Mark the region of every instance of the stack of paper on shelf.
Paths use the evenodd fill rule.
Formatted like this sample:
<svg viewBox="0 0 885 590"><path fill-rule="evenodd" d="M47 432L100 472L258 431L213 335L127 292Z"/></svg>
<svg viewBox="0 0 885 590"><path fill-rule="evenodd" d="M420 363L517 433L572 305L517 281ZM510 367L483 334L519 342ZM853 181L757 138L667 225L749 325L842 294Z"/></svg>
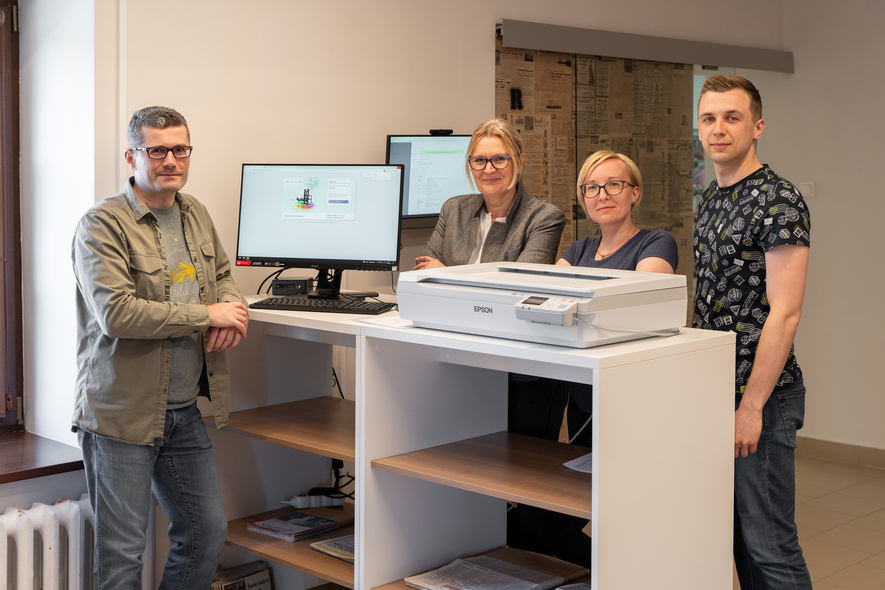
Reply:
<svg viewBox="0 0 885 590"><path fill-rule="evenodd" d="M340 522L300 512L294 511L274 517L250 521L247 526L248 530L260 533L291 542L325 532L340 527Z"/></svg>
<svg viewBox="0 0 885 590"><path fill-rule="evenodd" d="M255 561L227 568L219 568L216 572L210 590L272 590L273 586L267 562L263 561Z"/></svg>
<svg viewBox="0 0 885 590"><path fill-rule="evenodd" d="M322 541L311 543L311 548L321 552L354 564L354 535L347 536L339 537Z"/></svg>
<svg viewBox="0 0 885 590"><path fill-rule="evenodd" d="M563 578L530 569L485 555L481 555L457 560L436 570L405 578L406 585L420 590L548 590L564 584Z"/></svg>

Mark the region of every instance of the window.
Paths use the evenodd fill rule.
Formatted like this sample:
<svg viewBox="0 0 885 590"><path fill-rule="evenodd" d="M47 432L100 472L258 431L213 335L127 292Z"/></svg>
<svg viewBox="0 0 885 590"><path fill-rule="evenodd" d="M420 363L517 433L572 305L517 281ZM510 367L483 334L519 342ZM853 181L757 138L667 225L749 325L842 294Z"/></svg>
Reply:
<svg viewBox="0 0 885 590"><path fill-rule="evenodd" d="M23 429L23 418L20 413L23 390L22 319L22 292L20 190L19 69L17 0L0 0L0 136L0 217L2 240L2 255L0 271L0 337L3 341L0 356L0 380L3 384L3 395L0 401L0 432Z"/></svg>

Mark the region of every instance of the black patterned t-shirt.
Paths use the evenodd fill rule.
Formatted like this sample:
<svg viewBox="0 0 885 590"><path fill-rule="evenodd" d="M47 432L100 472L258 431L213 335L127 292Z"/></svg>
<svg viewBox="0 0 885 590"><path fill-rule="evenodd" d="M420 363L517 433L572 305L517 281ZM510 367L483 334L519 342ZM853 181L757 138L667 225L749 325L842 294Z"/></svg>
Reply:
<svg viewBox="0 0 885 590"><path fill-rule="evenodd" d="M742 393L750 375L763 325L771 309L766 295L765 252L782 245L810 246L810 215L802 196L794 186L771 170L767 164L733 186L720 188L716 180L711 183L700 202L694 238L694 252L697 286L693 327L736 332L736 393ZM799 380L802 375L792 349L778 382L779 386Z"/></svg>

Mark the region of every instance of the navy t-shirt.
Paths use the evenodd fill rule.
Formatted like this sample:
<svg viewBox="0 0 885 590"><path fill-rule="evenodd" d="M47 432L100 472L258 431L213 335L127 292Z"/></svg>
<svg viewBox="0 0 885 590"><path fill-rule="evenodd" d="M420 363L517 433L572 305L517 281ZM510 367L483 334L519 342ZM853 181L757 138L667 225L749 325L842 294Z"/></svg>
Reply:
<svg viewBox="0 0 885 590"><path fill-rule="evenodd" d="M573 243L561 257L573 266L577 266L626 270L635 270L638 263L645 258L654 257L666 260L675 271L678 264L678 253L676 241L671 234L662 229L650 230L640 229L637 233L614 253L610 256L600 260L594 260L601 238L584 238Z"/></svg>
<svg viewBox="0 0 885 590"><path fill-rule="evenodd" d="M561 257L574 266L634 270L639 262L645 258L654 257L665 259L675 270L678 264L678 251L676 242L672 235L662 229L650 230L640 229L637 233L614 253L600 261L594 258L601 238L584 238L573 243ZM571 398L582 411L588 414L592 413L592 385L579 383L569 383Z"/></svg>

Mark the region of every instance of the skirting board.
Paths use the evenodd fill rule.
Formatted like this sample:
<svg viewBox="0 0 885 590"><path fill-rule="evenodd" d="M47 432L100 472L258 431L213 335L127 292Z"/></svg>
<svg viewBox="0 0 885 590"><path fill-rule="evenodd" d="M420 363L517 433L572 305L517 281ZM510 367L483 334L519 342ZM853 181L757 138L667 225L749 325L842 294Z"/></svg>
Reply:
<svg viewBox="0 0 885 590"><path fill-rule="evenodd" d="M832 461L852 465L876 468L885 470L885 449L879 449L797 436L797 455L807 457Z"/></svg>

